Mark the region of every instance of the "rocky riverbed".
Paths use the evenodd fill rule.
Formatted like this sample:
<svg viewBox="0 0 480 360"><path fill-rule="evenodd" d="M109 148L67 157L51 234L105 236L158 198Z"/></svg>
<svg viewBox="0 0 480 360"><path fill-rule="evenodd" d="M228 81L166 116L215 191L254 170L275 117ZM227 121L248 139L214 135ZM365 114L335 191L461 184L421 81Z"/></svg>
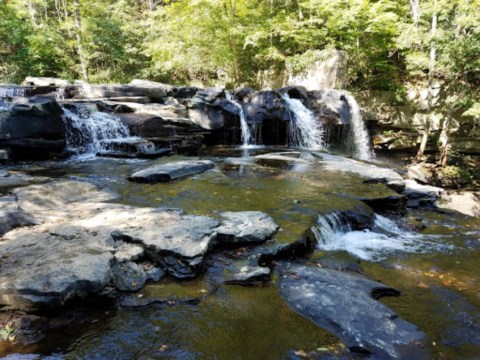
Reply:
<svg viewBox="0 0 480 360"><path fill-rule="evenodd" d="M384 358L427 358L452 351L468 354L480 344L474 334L477 325L475 259L479 250L477 220L435 208L440 193L407 180L391 169L326 153L268 149L251 150L248 155L220 148L199 159L175 157L152 160L118 160L112 159L51 163L5 168L0 186L2 193L1 283L2 325L7 340L2 354L25 352L85 357L98 356L121 358L153 356L182 357L189 353L248 358L254 353L265 358L330 356L334 358L360 354ZM427 308L444 298L439 288L460 294L440 316L450 324L439 336L424 316L439 320L439 314ZM182 176L162 177L159 183L142 184L128 180L137 172L170 170L177 174L183 168ZM189 345L173 333L191 338L190 331L203 331L211 327L216 339L229 340L230 348L201 337ZM452 309L462 306L474 322L469 325ZM209 164L200 171L190 172L190 164ZM425 304L415 311L415 296L421 296ZM130 344L130 350L123 353L114 344ZM25 347L42 339L42 346ZM158 346L153 333L163 342ZM469 339L462 343L459 338L464 335Z"/></svg>

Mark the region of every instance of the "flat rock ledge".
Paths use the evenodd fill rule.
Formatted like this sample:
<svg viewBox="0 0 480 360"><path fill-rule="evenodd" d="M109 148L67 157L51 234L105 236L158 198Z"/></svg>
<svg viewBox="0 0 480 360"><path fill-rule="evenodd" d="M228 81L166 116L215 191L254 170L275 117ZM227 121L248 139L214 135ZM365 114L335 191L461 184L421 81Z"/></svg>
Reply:
<svg viewBox="0 0 480 360"><path fill-rule="evenodd" d="M220 213L221 219L221 223L217 230L217 242L221 244L225 244L229 245L233 244L237 245L242 244L258 243L266 241L274 235L278 229L278 226L270 216L264 213L257 211L244 211L242 212L224 212Z"/></svg>
<svg viewBox="0 0 480 360"><path fill-rule="evenodd" d="M0 238L0 274L0 307L7 309L33 310L63 305L69 299L94 295L117 297L119 292L137 291L142 288L149 279L157 281L167 273L178 278L193 278L203 267L204 257L217 242L217 231L221 224L215 219L203 216L186 215L176 209L154 208L141 208L113 203L102 202L113 198L114 194L104 190L100 191L92 184L76 181L60 181L15 189L16 202L8 198L9 209L29 219L20 227L10 226ZM269 217L264 213L249 213L245 215L237 214L268 229L259 229L258 239L272 231L273 224L262 222ZM242 238L245 229L239 224L235 233L235 227L232 223L230 229L233 237Z"/></svg>
<svg viewBox="0 0 480 360"><path fill-rule="evenodd" d="M185 161L171 162L147 168L134 173L127 179L131 181L142 183L150 183L167 182L187 177L193 175L198 174L213 168L215 165L213 161L207 160L192 160L190 161Z"/></svg>
<svg viewBox="0 0 480 360"><path fill-rule="evenodd" d="M369 355L376 359L428 359L427 353L423 348L426 337L416 326L399 318L390 308L375 300L386 295L399 295L398 291L383 284L371 280L359 274L339 271L295 263L280 262L276 268L280 274L280 278L277 284L281 295L292 309L338 337L349 348L351 352Z"/></svg>
<svg viewBox="0 0 480 360"><path fill-rule="evenodd" d="M333 171L348 172L357 174L367 179L365 183L383 183L399 193L403 192L405 188L405 181L396 171L369 163L336 155L324 153L315 152L311 154L321 159L321 164L325 166L328 170Z"/></svg>

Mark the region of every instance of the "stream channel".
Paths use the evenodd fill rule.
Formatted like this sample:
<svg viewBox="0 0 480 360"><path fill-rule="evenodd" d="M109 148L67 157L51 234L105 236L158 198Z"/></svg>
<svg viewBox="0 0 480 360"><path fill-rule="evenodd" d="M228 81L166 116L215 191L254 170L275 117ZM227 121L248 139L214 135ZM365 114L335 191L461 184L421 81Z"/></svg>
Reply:
<svg viewBox="0 0 480 360"><path fill-rule="evenodd" d="M167 277L155 283L150 281L136 296L143 298L156 297L174 299L170 302L138 308L106 307L90 308L66 326L50 331L41 343L25 347L12 346L5 342L0 344L0 355L10 359L248 359L357 358L346 350L338 338L292 310L280 295L276 285L279 275L274 271L271 282L255 287L224 285L224 274L250 250L244 248L233 248L211 254L207 257L205 271L193 279L180 281ZM380 301L405 320L416 325L427 335L426 350L432 359L479 359L480 352L480 220L447 210L443 211L409 209L404 216L384 214L378 218L390 225L391 234L379 234L364 232L338 234L339 243L321 246L301 260L323 267L359 270L368 277L399 290L400 296L382 297ZM199 175L172 182L149 185L129 182L126 178L135 171L149 166L187 158L181 155L152 160L132 160L97 158L86 161L77 160L19 165L12 169L36 176L85 181L116 191L120 196L114 202L137 206L180 208L190 214L210 216L219 211L235 211L256 210L269 214L281 228L270 242L289 243L300 239L318 220L321 215L357 206L361 198L381 198L393 192L383 184L364 183L362 178L355 174L328 170L318 161L308 162L251 158L255 155L286 150L264 148L250 149L246 158L244 150L227 147L215 147L204 151L200 157L216 161L216 167ZM188 304L180 300L201 297L199 304Z"/></svg>

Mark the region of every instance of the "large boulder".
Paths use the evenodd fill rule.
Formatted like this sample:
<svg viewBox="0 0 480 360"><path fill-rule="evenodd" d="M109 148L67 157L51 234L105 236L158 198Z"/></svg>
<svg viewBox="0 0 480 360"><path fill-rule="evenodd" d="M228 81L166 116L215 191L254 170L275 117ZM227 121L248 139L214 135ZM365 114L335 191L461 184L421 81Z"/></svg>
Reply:
<svg viewBox="0 0 480 360"><path fill-rule="evenodd" d="M284 105L278 93L274 91L260 91L248 95L244 100L244 112L249 122L256 123L262 123L269 120L282 121L290 122L290 115L287 108Z"/></svg>
<svg viewBox="0 0 480 360"><path fill-rule="evenodd" d="M65 138L65 129L63 120L61 116L63 111L56 101L50 97L34 97L30 98L19 98L14 100L8 110L0 110L0 146L9 149L12 158L27 157L39 157L48 155L50 153L59 153L63 151L66 145Z"/></svg>
<svg viewBox="0 0 480 360"><path fill-rule="evenodd" d="M353 353L368 354L375 358L383 359L398 358L428 358L426 351L422 350L427 337L416 326L400 318L389 308L377 300L380 296L391 295L399 295L398 291L386 285L376 282L356 273L343 272L311 266L296 264L281 263L276 267L280 274L280 279L277 284L281 295L292 309L338 337Z"/></svg>
<svg viewBox="0 0 480 360"><path fill-rule="evenodd" d="M311 100L312 110L316 116L322 119L323 123L341 125L350 123L350 112L349 107L344 95L344 92L339 90L316 90L308 92Z"/></svg>
<svg viewBox="0 0 480 360"><path fill-rule="evenodd" d="M186 102L188 113L188 117L195 123L204 129L209 130L217 130L222 128L235 126L239 116L239 107L231 101L225 98L225 90L222 88L206 88L208 89L199 90L193 98Z"/></svg>

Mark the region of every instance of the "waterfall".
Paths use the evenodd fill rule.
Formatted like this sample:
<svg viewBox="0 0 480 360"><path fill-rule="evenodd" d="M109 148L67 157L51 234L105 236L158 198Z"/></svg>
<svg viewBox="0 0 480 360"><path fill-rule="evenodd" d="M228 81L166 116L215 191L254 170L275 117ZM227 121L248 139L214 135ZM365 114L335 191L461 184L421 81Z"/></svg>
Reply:
<svg viewBox="0 0 480 360"><path fill-rule="evenodd" d="M288 93L281 94L281 96L291 116L291 120L289 124L289 133L291 144L296 147L313 150L321 150L325 148L324 139L323 141L324 131L321 122L315 118L313 112L306 108L300 100L289 97Z"/></svg>
<svg viewBox="0 0 480 360"><path fill-rule="evenodd" d="M4 88L0 88L0 99L5 99L15 97L25 97L25 90L24 88L16 87L2 87Z"/></svg>
<svg viewBox="0 0 480 360"><path fill-rule="evenodd" d="M115 142L121 140L127 141L137 139L131 136L127 127L123 124L119 118L111 114L100 112L97 109L90 106L76 104L74 112L63 107L64 113L63 118L66 128L67 148L74 149L83 154L94 155L99 152L108 150L108 142Z"/></svg>
<svg viewBox="0 0 480 360"><path fill-rule="evenodd" d="M370 145L370 141L368 133L361 115L361 110L356 100L350 93L346 91L342 91L342 95L343 95L348 105L350 113L350 120L351 124L350 131L350 138L354 145L354 156L361 160L365 160L369 161L373 160L375 156L373 151Z"/></svg>
<svg viewBox="0 0 480 360"><path fill-rule="evenodd" d="M434 236L423 235L407 231L400 228L391 220L381 215L375 214L373 224L370 230L357 231L352 229L346 220L342 217L341 213L330 213L332 214L322 215L318 217L316 225L311 228L318 242L318 248L327 251L346 251L355 256L364 260L373 261L377 261L385 259L388 255L396 251L415 253L422 253L434 250L437 251L449 251L452 246L445 246L436 242Z"/></svg>
<svg viewBox="0 0 480 360"><path fill-rule="evenodd" d="M247 147L251 144L251 140L252 138L250 129L248 124L246 120L245 114L241 105L235 100L233 95L230 93L226 91L225 93L226 95L226 99L230 101L238 110L238 114L240 118L241 134L242 145L243 147Z"/></svg>

